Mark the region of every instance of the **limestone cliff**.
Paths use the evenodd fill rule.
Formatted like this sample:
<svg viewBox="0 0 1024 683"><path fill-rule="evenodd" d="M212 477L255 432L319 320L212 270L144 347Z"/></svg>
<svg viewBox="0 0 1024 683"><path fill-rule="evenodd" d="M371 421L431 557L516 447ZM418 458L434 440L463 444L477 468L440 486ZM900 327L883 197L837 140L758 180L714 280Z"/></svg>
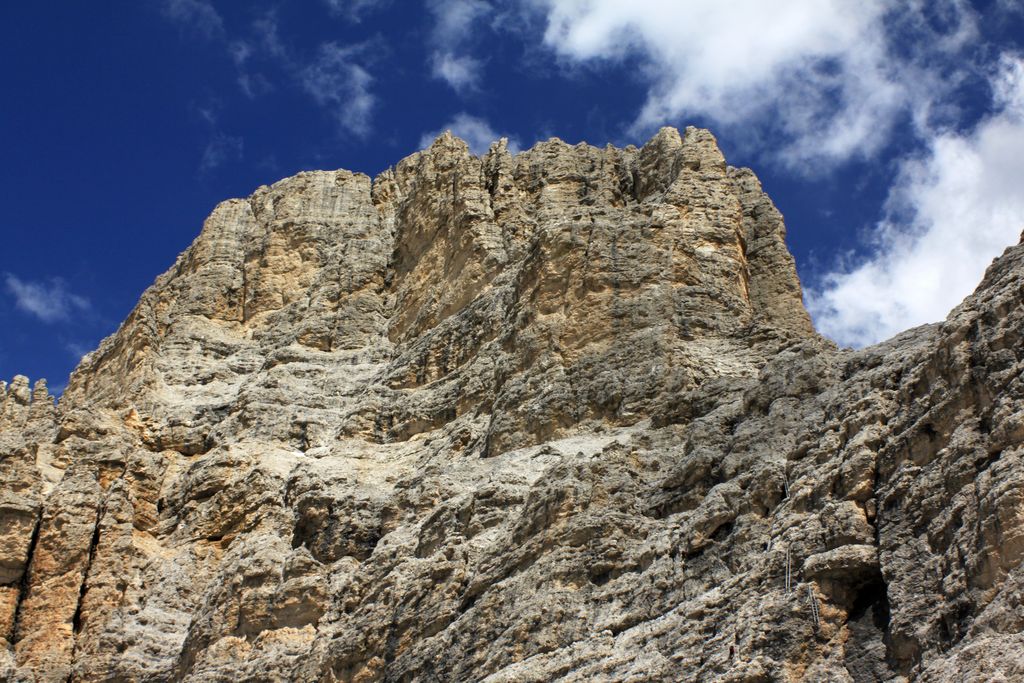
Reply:
<svg viewBox="0 0 1024 683"><path fill-rule="evenodd" d="M14 681L730 681L1019 680L1024 678L1024 344L1024 245L1012 248L992 266L978 290L942 324L918 328L862 352L841 351L812 331L779 216L750 170L729 168L708 131L663 129L640 150L546 142L513 157L501 141L479 158L449 134L373 179L344 171L303 173L217 207L192 246L148 289L120 329L82 362L56 408L44 385L18 377L0 392L0 679Z"/></svg>

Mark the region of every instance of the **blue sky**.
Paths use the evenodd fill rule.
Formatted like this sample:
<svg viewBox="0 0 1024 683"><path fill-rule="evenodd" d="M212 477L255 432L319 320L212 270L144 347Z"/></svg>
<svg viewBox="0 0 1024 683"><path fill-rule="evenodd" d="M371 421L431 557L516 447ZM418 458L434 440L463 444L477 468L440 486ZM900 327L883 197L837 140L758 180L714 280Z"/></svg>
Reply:
<svg viewBox="0 0 1024 683"><path fill-rule="evenodd" d="M554 135L570 142L640 144L661 125L703 125L714 130L731 164L752 166L787 219L789 239L818 329L847 345L871 344L909 326L939 319L976 284L986 263L1020 237L1024 224L1024 1L738 0L336 0L226 2L222 0L113 0L100 3L4 3L0 11L2 193L0 287L0 377L47 377L58 391L80 357L117 328L143 291L193 239L215 203L308 168L347 168L375 175L449 127L479 150L500 135L522 148Z"/></svg>

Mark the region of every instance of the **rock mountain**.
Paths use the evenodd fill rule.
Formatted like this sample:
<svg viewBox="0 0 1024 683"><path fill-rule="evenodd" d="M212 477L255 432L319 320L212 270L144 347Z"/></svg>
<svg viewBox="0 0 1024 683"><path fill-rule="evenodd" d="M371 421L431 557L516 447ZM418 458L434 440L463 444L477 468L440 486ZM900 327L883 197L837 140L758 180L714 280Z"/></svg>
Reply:
<svg viewBox="0 0 1024 683"><path fill-rule="evenodd" d="M146 292L120 329L84 358L56 406L45 385L19 376L0 388L0 676L6 681L732 681L1024 681L1024 244L1011 248L991 266L979 288L942 323L918 328L862 351L841 350L815 333L804 307L781 217L750 170L728 167L709 131L664 129L640 149L544 142L513 157L501 141L479 158L449 134L373 179L348 171L302 173L216 207L196 240Z"/></svg>

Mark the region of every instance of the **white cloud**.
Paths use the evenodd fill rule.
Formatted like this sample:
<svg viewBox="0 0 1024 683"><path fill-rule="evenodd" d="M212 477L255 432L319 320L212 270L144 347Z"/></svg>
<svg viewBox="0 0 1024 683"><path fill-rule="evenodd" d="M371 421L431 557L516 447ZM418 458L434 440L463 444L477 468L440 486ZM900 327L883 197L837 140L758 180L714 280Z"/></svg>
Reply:
<svg viewBox="0 0 1024 683"><path fill-rule="evenodd" d="M162 7L164 16L199 34L206 39L222 42L238 73L237 82L241 91L251 99L270 91L273 87L262 74L248 72L247 67L260 50L282 61L288 61L284 46L279 37L275 12L271 11L252 22L251 30L252 36L250 40L229 39L220 15L208 0L164 0Z"/></svg>
<svg viewBox="0 0 1024 683"><path fill-rule="evenodd" d="M350 21L357 22L361 21L365 13L380 9L390 4L390 0L324 0L330 12L335 15L344 17Z"/></svg>
<svg viewBox="0 0 1024 683"><path fill-rule="evenodd" d="M465 40L474 23L489 14L492 10L491 5L483 0L428 0L427 5L429 11L433 14L435 21L433 32L433 39L439 43L449 44Z"/></svg>
<svg viewBox="0 0 1024 683"><path fill-rule="evenodd" d="M210 39L221 36L224 31L223 19L208 0L165 0L162 4L162 11L165 17L181 24L195 31L206 38Z"/></svg>
<svg viewBox="0 0 1024 683"><path fill-rule="evenodd" d="M203 105L195 105L194 108L195 113L203 122L212 127L217 126L218 112L220 106L219 102L215 100L211 100Z"/></svg>
<svg viewBox="0 0 1024 683"><path fill-rule="evenodd" d="M294 70L293 60L285 43L281 37L276 10L268 10L250 24L250 35L248 39L236 39L227 43L226 48L238 72L237 82L242 93L251 100L274 90L273 86L265 76L257 71L251 70L252 62L268 57L283 68Z"/></svg>
<svg viewBox="0 0 1024 683"><path fill-rule="evenodd" d="M1005 115L1016 118L1024 119L1024 57L1007 53L1003 53L1000 58L996 72L991 79L991 86L995 105L1001 109Z"/></svg>
<svg viewBox="0 0 1024 683"><path fill-rule="evenodd" d="M204 149L199 166L200 173L207 173L233 159L241 158L243 151L243 138L227 135L216 130Z"/></svg>
<svg viewBox="0 0 1024 683"><path fill-rule="evenodd" d="M5 276L6 289L13 298L15 306L19 309L34 316L47 323L69 320L74 313L87 311L90 307L89 301L85 298L68 291L64 282L58 278L51 279L48 283L27 281L7 272Z"/></svg>
<svg viewBox="0 0 1024 683"><path fill-rule="evenodd" d="M937 35L923 15L922 3L891 0L782 0L773 3L760 0L629 0L531 0L545 17L544 43L571 63L596 63L639 55L643 63L640 75L649 81L647 100L634 123L634 133L645 133L677 118L707 117L732 138L770 139L777 158L798 169L810 162L833 163L856 157L870 157L888 141L888 131L900 115L910 111L917 119L927 116L929 100L945 81L916 66L928 57L913 50L954 50L971 35L972 15L956 0L925 3L935 12L944 12L948 30ZM912 51L903 43L893 50L892 35L921 34Z"/></svg>
<svg viewBox="0 0 1024 683"><path fill-rule="evenodd" d="M254 35L266 53L276 58L288 61L288 52L280 36L276 12L269 11L261 17L252 22L252 28Z"/></svg>
<svg viewBox="0 0 1024 683"><path fill-rule="evenodd" d="M242 68L246 62L253 54L253 50L250 44L243 40L233 40L228 45L228 52L236 66Z"/></svg>
<svg viewBox="0 0 1024 683"><path fill-rule="evenodd" d="M1024 6L1017 0L997 0L997 6L999 10L1008 14L1024 14Z"/></svg>
<svg viewBox="0 0 1024 683"><path fill-rule="evenodd" d="M89 343L85 343L74 341L69 341L64 344L65 348L72 357L79 361L86 355L95 349L95 344Z"/></svg>
<svg viewBox="0 0 1024 683"><path fill-rule="evenodd" d="M208 0L163 0L162 7L165 16L221 43L236 69L238 87L247 98L253 99L276 89L266 76L255 70L261 64L275 66L319 105L328 108L342 130L363 137L372 129L371 116L377 100L370 89L374 79L358 59L366 53L369 42L343 47L333 42L321 43L313 60L308 63L296 56L292 43L283 36L276 8L267 10L251 21L247 38L236 38L225 30L223 20ZM241 157L242 139L217 133L206 146L199 170L204 172L216 167L233 157ZM325 0L329 10L358 21L362 13L388 5L391 0ZM450 65L445 68L453 79L468 81L472 65L468 62L461 65ZM477 3L482 0L455 0L456 3Z"/></svg>
<svg viewBox="0 0 1024 683"><path fill-rule="evenodd" d="M1020 188L1024 172L1024 59L1004 56L992 81L994 99L1000 109L966 134L947 132L934 135L926 155L902 162L899 178L889 194L886 215L875 230L874 256L826 275L819 288L808 291L808 305L820 331L845 345L861 346L884 339L908 327L939 320L976 287L990 261L1006 247L1017 242L1024 227L1024 191Z"/></svg>
<svg viewBox="0 0 1024 683"><path fill-rule="evenodd" d="M490 4L481 0L428 0L427 7L435 20L430 41L434 47L431 59L432 73L434 77L444 81L451 87L458 92L476 89L482 72L483 61L464 53L465 47L474 34L474 26L481 20L491 14L492 8Z"/></svg>
<svg viewBox="0 0 1024 683"><path fill-rule="evenodd" d="M366 136L372 128L371 116L377 100L369 90L373 80L369 72L355 61L361 46L341 47L334 43L321 44L316 60L301 70L300 79L303 88L320 105L331 109L341 128L358 136Z"/></svg>
<svg viewBox="0 0 1024 683"><path fill-rule="evenodd" d="M436 131L423 134L420 140L419 148L427 148L438 136L447 131L460 138L466 142L471 152L476 155L481 155L487 152L492 142L502 137L508 138L508 149L513 154L517 153L520 148L518 140L513 137L501 135L484 119L464 113L459 113L449 122Z"/></svg>
<svg viewBox="0 0 1024 683"><path fill-rule="evenodd" d="M243 72L237 77L237 82L242 93L249 99L253 99L271 91L274 89L270 82L263 76L258 73L252 74Z"/></svg>
<svg viewBox="0 0 1024 683"><path fill-rule="evenodd" d="M481 61L468 55L457 55L450 53L435 52L432 58L432 72L435 77L445 81L455 90L460 92L476 88L480 77L482 65Z"/></svg>

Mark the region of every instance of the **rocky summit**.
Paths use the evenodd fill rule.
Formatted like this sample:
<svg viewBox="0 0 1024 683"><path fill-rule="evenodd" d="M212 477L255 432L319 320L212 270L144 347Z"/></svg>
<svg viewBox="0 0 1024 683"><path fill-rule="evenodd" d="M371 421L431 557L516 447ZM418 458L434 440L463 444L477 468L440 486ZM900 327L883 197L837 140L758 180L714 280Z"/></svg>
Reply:
<svg viewBox="0 0 1024 683"><path fill-rule="evenodd" d="M813 331L779 214L751 171L728 166L709 131L665 129L639 149L544 142L513 156L500 141L480 158L450 134L374 178L346 171L302 173L216 207L193 244L145 293L118 331L82 360L56 406L44 383L17 377L0 387L0 676L5 681L488 681L1021 681L1024 672L1024 244L1011 248L992 264L979 288L942 323L919 328L862 351L842 350Z"/></svg>

